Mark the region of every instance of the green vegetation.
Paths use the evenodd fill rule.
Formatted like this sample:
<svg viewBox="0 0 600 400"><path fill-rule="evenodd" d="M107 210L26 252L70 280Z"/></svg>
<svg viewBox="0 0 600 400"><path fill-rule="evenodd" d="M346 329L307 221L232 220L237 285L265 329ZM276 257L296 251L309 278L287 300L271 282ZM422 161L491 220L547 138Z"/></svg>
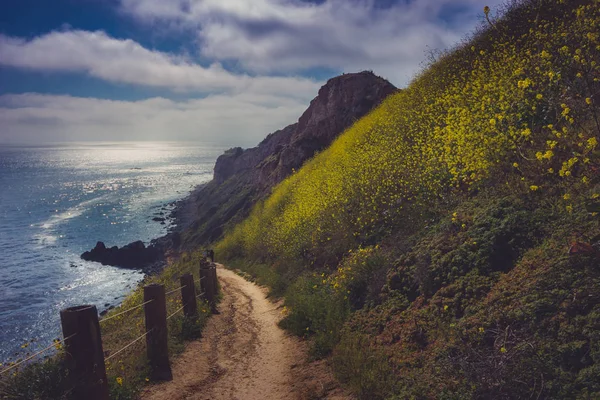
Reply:
<svg viewBox="0 0 600 400"><path fill-rule="evenodd" d="M69 399L71 385L68 379L68 373L62 361L62 346L57 344L58 354L45 360L30 364L0 379L0 398L9 400L18 399ZM148 369L147 365L145 341L141 340L123 352L106 362L106 367L111 399L118 400L136 399L143 386L147 384ZM143 303L143 285L154 283L164 284L167 292L176 289L180 286L179 276L189 273L193 274L195 279L199 279L199 270L200 252L189 255L185 254L178 260L167 267L160 275L148 277L134 292L125 299L121 306L108 313L106 318ZM128 313L100 323L104 351L106 358L145 333L143 308L139 308ZM169 352L172 357L182 352L185 346L185 342L199 337L210 313L210 309L206 303L199 301L198 306L199 317L194 321L184 317L182 312L175 314L168 322L168 338ZM173 295L167 296L167 315L171 315L182 306L180 293L176 291Z"/></svg>
<svg viewBox="0 0 600 400"><path fill-rule="evenodd" d="M277 186L270 197L256 206L248 218L228 232L215 250L222 260L238 266L285 295L288 313L281 325L298 335L312 337L314 356L331 355L337 376L363 398L425 399L600 398L600 268L600 150L600 5L597 0L528 0L511 6L497 19L492 19L486 7L487 25L458 48L439 57L404 90L392 96L289 178Z"/></svg>

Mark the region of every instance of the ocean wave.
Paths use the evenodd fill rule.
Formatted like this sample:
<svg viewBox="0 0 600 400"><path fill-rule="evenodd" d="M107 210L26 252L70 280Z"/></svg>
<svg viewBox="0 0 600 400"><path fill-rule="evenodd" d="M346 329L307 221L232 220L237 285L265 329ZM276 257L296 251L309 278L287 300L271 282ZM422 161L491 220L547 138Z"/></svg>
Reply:
<svg viewBox="0 0 600 400"><path fill-rule="evenodd" d="M104 201L108 196L104 195L92 199L86 200L74 206L69 208L63 212L53 215L39 226L42 230L42 232L36 233L33 237L36 241L38 248L50 247L54 247L60 236L55 233L55 228L60 225L72 219L83 215L86 211Z"/></svg>

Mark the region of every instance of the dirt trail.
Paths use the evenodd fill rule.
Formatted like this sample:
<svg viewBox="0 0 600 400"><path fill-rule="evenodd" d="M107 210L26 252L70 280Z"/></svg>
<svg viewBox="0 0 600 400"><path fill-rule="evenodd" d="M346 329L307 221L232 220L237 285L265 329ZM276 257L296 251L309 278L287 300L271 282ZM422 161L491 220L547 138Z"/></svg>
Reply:
<svg viewBox="0 0 600 400"><path fill-rule="evenodd" d="M220 313L210 318L201 340L189 343L183 354L176 359L172 366L174 381L148 387L142 394L141 398L147 400L158 399L246 400L259 399L263 400L294 399L349 399L338 387L324 363L307 363L305 344L281 330L276 324L282 316L277 305L266 300L266 291L219 265L218 274L224 298L219 306Z"/></svg>

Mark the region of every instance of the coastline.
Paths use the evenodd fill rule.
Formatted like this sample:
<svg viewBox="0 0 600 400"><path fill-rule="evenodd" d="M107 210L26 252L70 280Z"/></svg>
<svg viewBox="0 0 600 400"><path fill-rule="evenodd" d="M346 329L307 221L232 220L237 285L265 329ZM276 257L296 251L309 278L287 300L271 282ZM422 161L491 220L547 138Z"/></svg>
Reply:
<svg viewBox="0 0 600 400"><path fill-rule="evenodd" d="M197 217L199 196L206 184L200 184L181 199L164 204L160 207L160 211L151 219L163 225L167 225L167 234L151 239L147 247L140 239L120 247L116 246L107 247L102 240L97 241L94 248L81 254L80 258L84 260L125 269L142 271L145 275L157 275L171 262L175 261L179 256L182 250L181 234L189 227Z"/></svg>
<svg viewBox="0 0 600 400"><path fill-rule="evenodd" d="M177 259L182 252L181 245L181 234L192 225L197 215L197 203L202 191L209 182L198 185L185 196L181 199L169 204L173 204L173 208L167 217L170 221L170 224L165 235L152 239L148 247L158 248L163 253L163 258L151 264L139 269L147 275L157 275L166 267L168 263Z"/></svg>

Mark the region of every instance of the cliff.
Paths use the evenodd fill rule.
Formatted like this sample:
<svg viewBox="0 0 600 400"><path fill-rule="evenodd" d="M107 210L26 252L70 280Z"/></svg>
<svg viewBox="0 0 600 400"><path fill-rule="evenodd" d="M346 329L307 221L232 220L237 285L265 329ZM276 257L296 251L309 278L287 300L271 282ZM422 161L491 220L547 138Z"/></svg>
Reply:
<svg viewBox="0 0 600 400"><path fill-rule="evenodd" d="M187 216L178 219L190 221L183 235L184 247L191 247L214 241L220 238L227 225L241 221L256 202L270 193L271 189L318 152L328 147L336 137L379 104L389 95L397 91L392 84L370 72L346 74L330 79L321 89L297 122L268 135L258 146L245 150L239 147L230 149L218 158L214 170L214 179L195 193L187 200L187 204L178 208Z"/></svg>

